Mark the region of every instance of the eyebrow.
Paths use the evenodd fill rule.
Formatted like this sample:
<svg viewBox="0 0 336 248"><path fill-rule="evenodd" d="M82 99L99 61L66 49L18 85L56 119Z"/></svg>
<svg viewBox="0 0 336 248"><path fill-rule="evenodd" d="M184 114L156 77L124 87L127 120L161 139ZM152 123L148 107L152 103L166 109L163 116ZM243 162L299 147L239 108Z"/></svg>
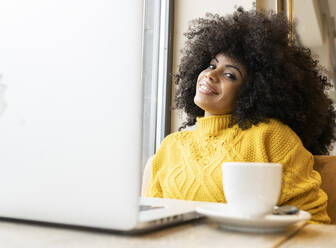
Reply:
<svg viewBox="0 0 336 248"><path fill-rule="evenodd" d="M227 64L224 66L229 67L236 69L240 74L243 79L243 76L239 68L235 66L230 64ZM218 58L217 60L216 56L212 59L215 59L217 63L219 63Z"/></svg>
<svg viewBox="0 0 336 248"><path fill-rule="evenodd" d="M228 64L224 66L229 67L236 69L240 74L242 78L243 78L242 74L238 67Z"/></svg>

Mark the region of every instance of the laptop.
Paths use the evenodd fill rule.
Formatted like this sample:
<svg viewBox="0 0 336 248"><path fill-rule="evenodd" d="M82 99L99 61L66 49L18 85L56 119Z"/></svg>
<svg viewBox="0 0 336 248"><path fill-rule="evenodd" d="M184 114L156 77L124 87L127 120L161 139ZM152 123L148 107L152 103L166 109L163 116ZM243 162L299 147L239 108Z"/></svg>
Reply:
<svg viewBox="0 0 336 248"><path fill-rule="evenodd" d="M143 109L142 58L143 1L126 0L122 1L88 0L44 1L4 0L0 4L0 143L0 217L5 218L125 231L150 229L199 217L193 210L202 203L163 199L140 199L140 195Z"/></svg>

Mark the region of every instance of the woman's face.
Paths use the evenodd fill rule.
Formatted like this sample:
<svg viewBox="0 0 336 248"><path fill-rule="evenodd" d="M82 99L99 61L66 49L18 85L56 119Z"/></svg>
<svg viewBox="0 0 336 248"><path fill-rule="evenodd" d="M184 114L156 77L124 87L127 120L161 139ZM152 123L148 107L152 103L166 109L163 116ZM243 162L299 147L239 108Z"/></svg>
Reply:
<svg viewBox="0 0 336 248"><path fill-rule="evenodd" d="M243 84L246 77L246 71L243 65L238 63L221 53L215 56L210 62L209 66L199 74L196 89L196 94L194 98L195 104L205 111L205 116L214 115L220 115L229 114L233 112L238 93Z"/></svg>

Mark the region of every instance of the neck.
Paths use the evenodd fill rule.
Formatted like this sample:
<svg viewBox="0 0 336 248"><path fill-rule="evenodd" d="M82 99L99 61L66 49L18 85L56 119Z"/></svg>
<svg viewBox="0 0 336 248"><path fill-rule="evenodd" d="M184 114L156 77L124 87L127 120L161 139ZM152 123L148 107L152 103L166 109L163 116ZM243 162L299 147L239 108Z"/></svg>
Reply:
<svg viewBox="0 0 336 248"><path fill-rule="evenodd" d="M205 111L204 113L204 117L215 116L219 116L230 115L231 113L232 112L220 114L213 114L209 112Z"/></svg>

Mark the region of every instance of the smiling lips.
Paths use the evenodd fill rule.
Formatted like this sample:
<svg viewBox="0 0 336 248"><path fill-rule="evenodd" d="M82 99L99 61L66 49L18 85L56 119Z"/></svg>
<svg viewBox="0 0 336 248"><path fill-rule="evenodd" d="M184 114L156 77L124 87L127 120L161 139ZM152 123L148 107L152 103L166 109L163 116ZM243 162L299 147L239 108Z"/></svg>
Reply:
<svg viewBox="0 0 336 248"><path fill-rule="evenodd" d="M204 94L209 95L216 95L218 94L216 90L206 81L202 80L199 85L199 91Z"/></svg>

